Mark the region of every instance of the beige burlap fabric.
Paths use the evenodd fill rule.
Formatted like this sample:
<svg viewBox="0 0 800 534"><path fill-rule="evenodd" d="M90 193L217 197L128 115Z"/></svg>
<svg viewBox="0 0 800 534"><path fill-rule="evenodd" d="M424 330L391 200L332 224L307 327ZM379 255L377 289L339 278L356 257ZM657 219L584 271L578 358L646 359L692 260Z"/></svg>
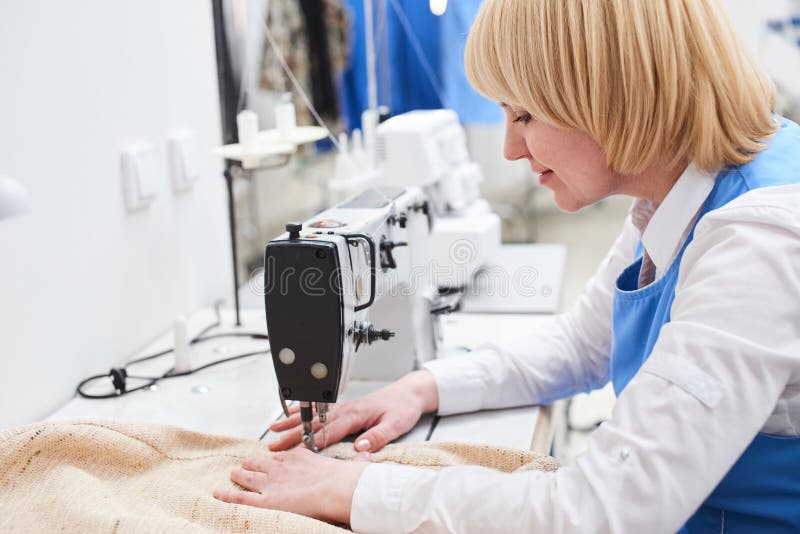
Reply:
<svg viewBox="0 0 800 534"><path fill-rule="evenodd" d="M201 434L169 426L84 420L72 422L34 424L0 433L0 532L270 532L306 534L347 532L341 528L294 514L223 503L210 496L216 487L233 486L228 477L230 470L247 457L270 454L264 444L254 441ZM508 472L523 469L556 470L555 460L523 451L453 443L391 445L374 455L374 461L386 461L435 468L453 465L477 464ZM346 458L353 456L351 443L329 447L326 453Z"/></svg>

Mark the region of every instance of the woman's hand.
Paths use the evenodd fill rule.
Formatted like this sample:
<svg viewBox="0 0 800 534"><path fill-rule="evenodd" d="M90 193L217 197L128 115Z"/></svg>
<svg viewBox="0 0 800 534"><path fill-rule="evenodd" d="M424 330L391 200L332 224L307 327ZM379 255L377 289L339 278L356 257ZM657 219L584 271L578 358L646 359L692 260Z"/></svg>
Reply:
<svg viewBox="0 0 800 534"><path fill-rule="evenodd" d="M365 430L355 441L355 450L375 452L391 441L411 430L424 413L435 411L438 407L438 394L435 381L431 373L425 369L411 373L393 383L363 397L332 406L328 414L324 433L319 431L322 427L316 416L313 425L317 447L321 447L335 443L351 434ZM288 449L302 442L299 408L293 407L291 417L271 424L270 430L278 432L287 431L286 435L269 445L271 450L276 451Z"/></svg>
<svg viewBox="0 0 800 534"><path fill-rule="evenodd" d="M272 457L252 458L244 461L241 468L234 469L229 477L245 490L217 490L212 494L215 498L225 502L291 512L333 523L347 524L350 520L352 497L360 477L369 461L346 461L321 456L301 447L291 451L276 453ZM368 453L357 455L356 460L368 460Z"/></svg>

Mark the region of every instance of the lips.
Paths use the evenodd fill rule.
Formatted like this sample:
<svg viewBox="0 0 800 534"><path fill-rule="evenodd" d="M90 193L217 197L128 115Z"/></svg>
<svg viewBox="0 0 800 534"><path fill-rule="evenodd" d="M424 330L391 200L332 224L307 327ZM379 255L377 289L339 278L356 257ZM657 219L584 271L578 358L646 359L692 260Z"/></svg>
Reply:
<svg viewBox="0 0 800 534"><path fill-rule="evenodd" d="M551 178L553 174L553 170L546 170L540 173L539 174L539 181L540 185L543 185L548 182Z"/></svg>

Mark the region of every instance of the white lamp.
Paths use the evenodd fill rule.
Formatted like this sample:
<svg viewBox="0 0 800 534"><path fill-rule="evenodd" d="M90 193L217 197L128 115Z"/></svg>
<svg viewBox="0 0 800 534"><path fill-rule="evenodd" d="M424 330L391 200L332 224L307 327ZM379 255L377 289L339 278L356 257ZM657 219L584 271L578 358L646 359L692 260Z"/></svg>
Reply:
<svg viewBox="0 0 800 534"><path fill-rule="evenodd" d="M28 194L24 187L15 180L9 177L0 175L0 220L12 217L27 212L30 208L30 203Z"/></svg>
<svg viewBox="0 0 800 534"><path fill-rule="evenodd" d="M437 16L441 16L445 13L447 5L447 0L430 0L430 8L432 13Z"/></svg>

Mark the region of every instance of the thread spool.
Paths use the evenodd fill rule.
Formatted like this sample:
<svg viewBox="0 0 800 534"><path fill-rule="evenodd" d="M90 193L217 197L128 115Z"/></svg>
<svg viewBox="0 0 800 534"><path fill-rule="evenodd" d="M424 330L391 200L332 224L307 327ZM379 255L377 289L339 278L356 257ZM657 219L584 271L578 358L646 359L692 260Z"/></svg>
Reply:
<svg viewBox="0 0 800 534"><path fill-rule="evenodd" d="M254 111L248 110L242 110L237 116L237 127L239 144L246 148L252 148L256 143L258 128L258 116Z"/></svg>
<svg viewBox="0 0 800 534"><path fill-rule="evenodd" d="M173 331L173 342L175 362L175 366L174 373L181 373L191 370L191 359L189 349L189 342L187 332L187 320L184 316L179 316L174 320Z"/></svg>
<svg viewBox="0 0 800 534"><path fill-rule="evenodd" d="M274 110L276 127L282 139L289 140L297 126L296 121L296 112L294 104L291 99L291 94L285 93Z"/></svg>

